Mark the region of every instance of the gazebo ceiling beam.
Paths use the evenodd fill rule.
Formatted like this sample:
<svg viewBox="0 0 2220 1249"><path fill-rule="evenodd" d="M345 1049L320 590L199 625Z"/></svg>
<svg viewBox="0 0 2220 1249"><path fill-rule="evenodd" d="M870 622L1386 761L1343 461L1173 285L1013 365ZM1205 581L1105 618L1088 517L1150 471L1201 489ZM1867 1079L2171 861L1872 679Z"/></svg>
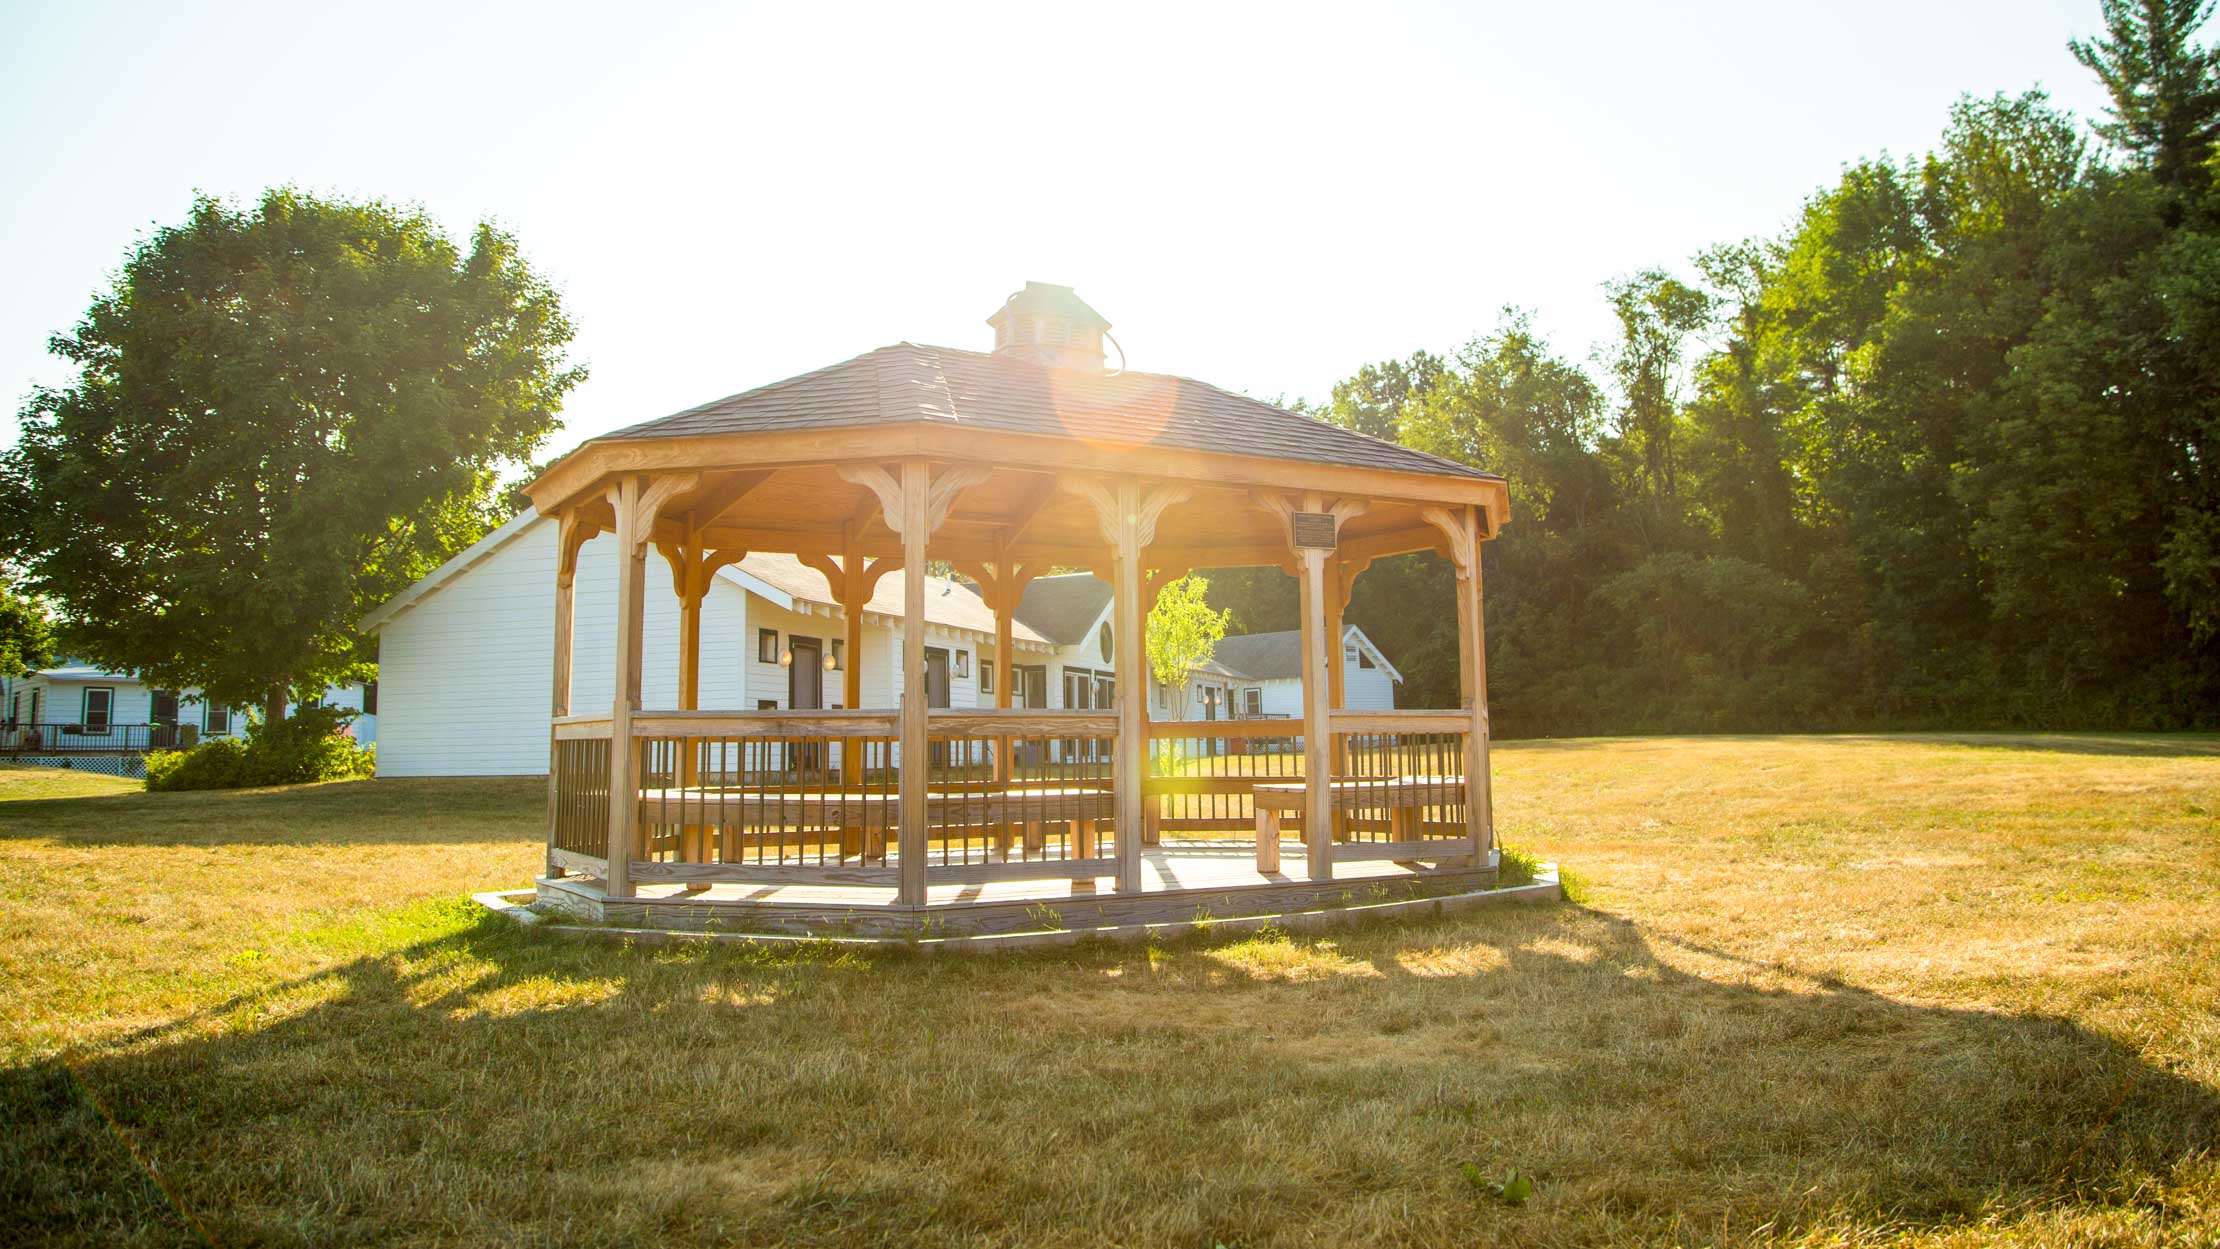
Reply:
<svg viewBox="0 0 2220 1249"><path fill-rule="evenodd" d="M762 469L732 473L704 474L702 488L688 510L698 527L706 527L715 523L730 512L748 495L775 475L778 469Z"/></svg>
<svg viewBox="0 0 2220 1249"><path fill-rule="evenodd" d="M1003 523L1004 527L1001 540L1005 546L1014 548L1021 542L1026 533L1059 493L1058 481L1053 474L1041 474L1040 479L1029 494Z"/></svg>

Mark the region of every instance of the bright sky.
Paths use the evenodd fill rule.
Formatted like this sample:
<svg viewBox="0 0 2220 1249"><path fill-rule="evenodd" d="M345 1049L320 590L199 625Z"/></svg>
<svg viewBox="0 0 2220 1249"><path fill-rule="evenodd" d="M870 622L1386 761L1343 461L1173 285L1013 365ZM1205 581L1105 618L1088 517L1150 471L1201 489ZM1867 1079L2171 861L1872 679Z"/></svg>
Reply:
<svg viewBox="0 0 2220 1249"><path fill-rule="evenodd" d="M0 3L0 276L0 443L13 439L15 402L35 384L67 380L45 339L73 322L145 230L182 219L195 189L247 199L271 183L423 203L456 235L487 216L509 227L564 292L592 378L572 396L560 445L903 340L984 349L987 315L1027 279L1071 284L1111 321L1133 368L1184 374L1264 397L1319 396L1363 362L1456 345L1492 325L1502 304L1529 306L1560 350L1583 357L1612 331L1599 283L1722 240L1774 231L1849 158L1930 147L1956 95L2042 87L2088 118L2103 98L2063 45L2098 26L2097 0L1855 0L1843 3L1353 5L905 4L869 12L828 5L430 5Z"/></svg>

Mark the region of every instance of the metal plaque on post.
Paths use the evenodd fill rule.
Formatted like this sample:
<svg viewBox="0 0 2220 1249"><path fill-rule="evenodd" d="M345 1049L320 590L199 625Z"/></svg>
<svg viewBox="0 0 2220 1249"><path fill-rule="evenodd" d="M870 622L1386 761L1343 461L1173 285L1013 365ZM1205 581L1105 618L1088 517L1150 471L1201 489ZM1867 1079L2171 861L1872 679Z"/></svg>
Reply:
<svg viewBox="0 0 2220 1249"><path fill-rule="evenodd" d="M1294 512L1290 514L1291 544L1297 548L1334 550L1337 544L1335 517L1330 513Z"/></svg>

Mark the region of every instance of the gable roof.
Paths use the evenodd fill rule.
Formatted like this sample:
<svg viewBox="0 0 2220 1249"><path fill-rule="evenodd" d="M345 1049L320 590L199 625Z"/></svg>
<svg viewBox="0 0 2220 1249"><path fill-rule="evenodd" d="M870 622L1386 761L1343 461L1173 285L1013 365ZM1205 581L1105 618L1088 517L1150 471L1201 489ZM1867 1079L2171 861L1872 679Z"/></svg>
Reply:
<svg viewBox="0 0 2220 1249"><path fill-rule="evenodd" d="M357 626L367 633L377 631L403 613L424 602L471 569L541 524L554 525L555 521L527 509L363 617ZM789 554L751 553L738 564L720 568L716 576L779 607L792 610L798 601L838 608L824 576ZM926 617L929 623L994 636L994 617L972 586L949 578L927 577ZM902 578L889 576L880 579L864 611L898 620L904 615ZM1014 641L1046 645L1049 640L1014 620ZM87 679L81 675L55 673L62 679Z"/></svg>
<svg viewBox="0 0 2220 1249"><path fill-rule="evenodd" d="M1064 645L1076 645L1085 640L1088 631L1113 598L1113 587L1090 573L1072 573L1037 578L1027 583L1012 618L1045 639Z"/></svg>
<svg viewBox="0 0 2220 1249"><path fill-rule="evenodd" d="M969 582L929 575L926 580L926 619L930 624L982 633L991 638L995 630L994 614ZM750 553L739 564L740 569L790 594L795 599L829 607L838 605L823 574L790 554ZM900 576L890 575L878 579L864 613L900 620L905 613L904 582ZM1046 645L1051 641L1013 616L1013 641Z"/></svg>
<svg viewBox="0 0 2220 1249"><path fill-rule="evenodd" d="M1056 369L1022 358L903 342L828 367L617 431L604 438L630 440L757 432L807 430L930 422L995 431L1304 461L1493 480L1498 476L1187 378L1160 374Z"/></svg>
<svg viewBox="0 0 2220 1249"><path fill-rule="evenodd" d="M1221 639L1214 652L1213 664L1229 675L1255 680L1301 679L1302 661L1301 630L1290 630L1229 636ZM1375 657L1392 681L1401 682L1401 675L1362 631L1356 625L1345 625L1343 637L1345 642L1353 640Z"/></svg>

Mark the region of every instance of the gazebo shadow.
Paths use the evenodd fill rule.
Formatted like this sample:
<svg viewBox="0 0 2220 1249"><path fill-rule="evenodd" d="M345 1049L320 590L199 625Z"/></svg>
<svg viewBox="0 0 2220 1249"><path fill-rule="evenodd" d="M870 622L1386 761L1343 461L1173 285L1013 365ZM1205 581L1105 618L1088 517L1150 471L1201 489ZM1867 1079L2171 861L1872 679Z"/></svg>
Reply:
<svg viewBox="0 0 2220 1249"><path fill-rule="evenodd" d="M224 1243L300 1237L338 1241L407 1238L433 1224L454 1237L824 1241L892 1240L941 1220L991 1240L1072 1240L1027 1230L1081 1225L1108 1192L1152 1208L1134 1241L1260 1243L1301 1219L1329 1230L1366 1185L1401 1183L1418 1220L1514 1240L1632 1239L1678 1223L1792 1231L1824 1219L1871 1228L1957 1224L1983 1212L2118 1195L2213 1148L2220 1094L2067 1019L1914 1004L1651 934L1628 920L1567 905L1349 930L1303 939L1267 935L963 959L819 947L640 948L562 941L495 921L238 998L126 1039L75 1065L7 1072L18 1132L0 1153L33 1230L161 1225ZM1542 1186L1531 1212L1477 1204L1460 1168L1528 1170ZM1327 1183L1298 1160L1324 1155L1353 1171Z"/></svg>

